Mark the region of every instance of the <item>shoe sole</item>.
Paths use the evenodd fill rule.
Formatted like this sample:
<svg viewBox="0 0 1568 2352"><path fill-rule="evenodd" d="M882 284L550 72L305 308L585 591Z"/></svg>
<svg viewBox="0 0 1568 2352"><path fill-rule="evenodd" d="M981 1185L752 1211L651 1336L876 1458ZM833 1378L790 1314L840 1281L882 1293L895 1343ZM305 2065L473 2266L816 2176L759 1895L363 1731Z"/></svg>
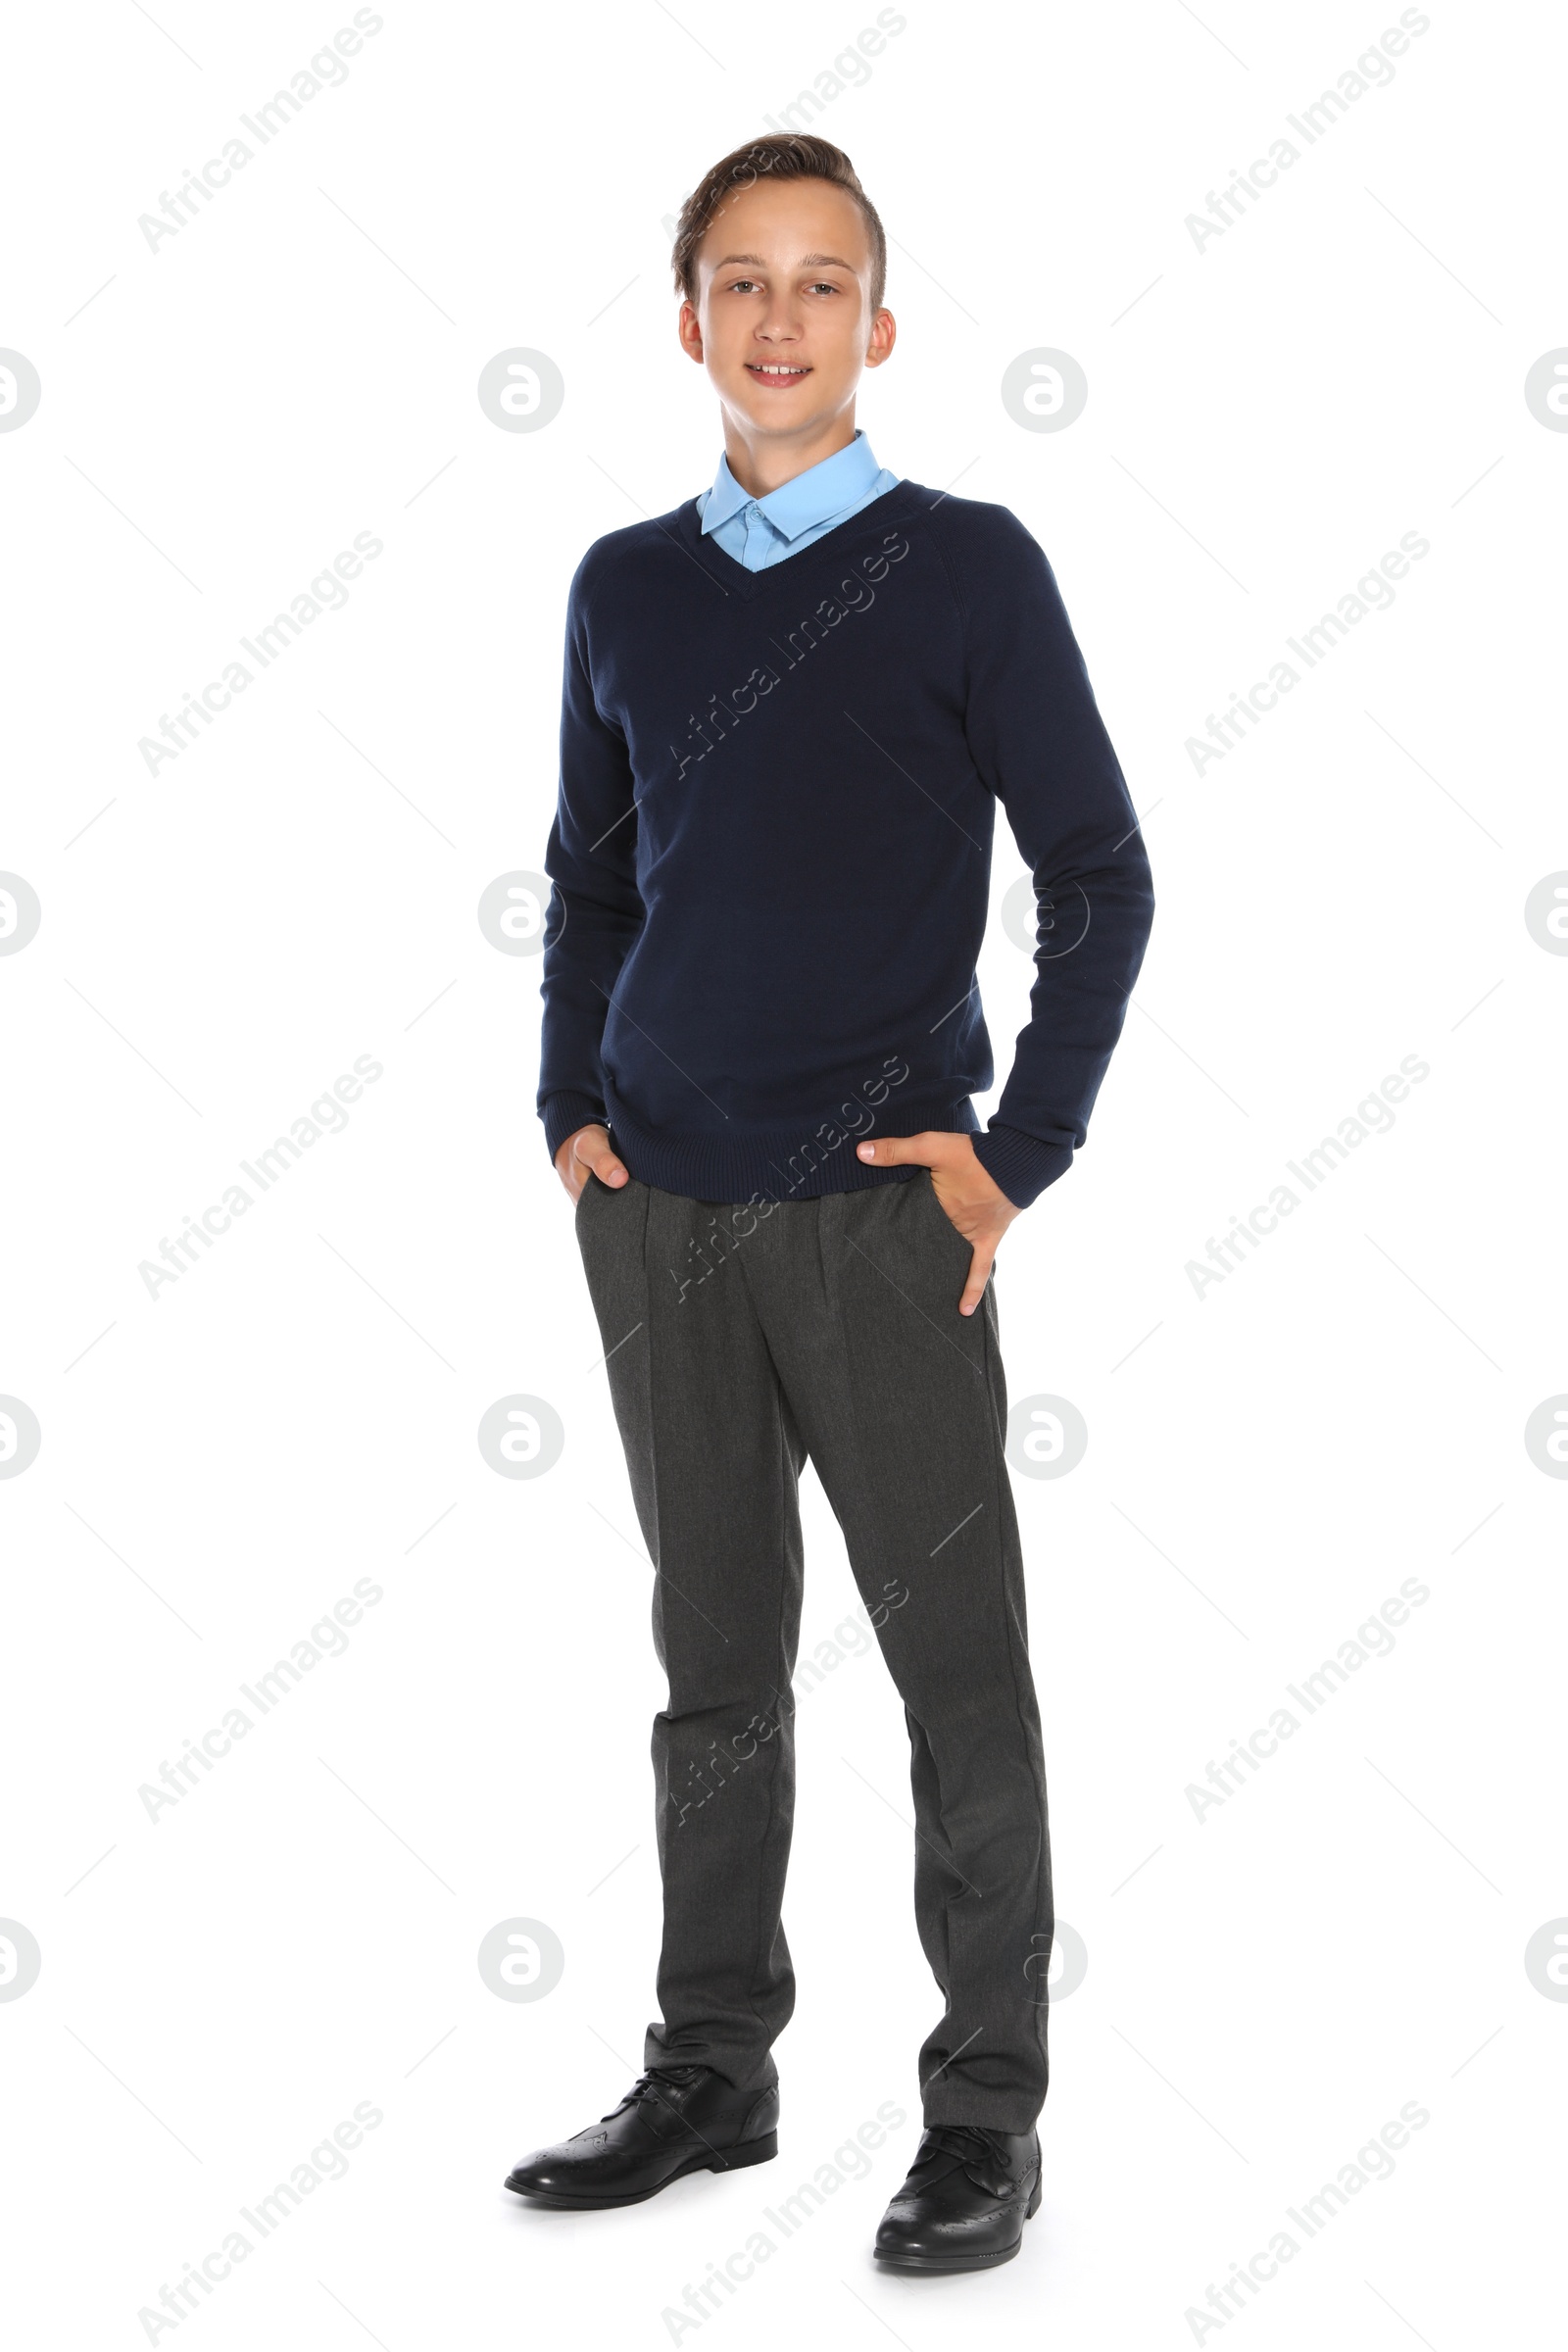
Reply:
<svg viewBox="0 0 1568 2352"><path fill-rule="evenodd" d="M718 2173L743 2169L776 2158L777 2151L777 2131L754 2140L741 2143L730 2149L696 2155L650 2188L624 2196L575 2196L537 2189L509 2176L504 2186L531 2202L559 2210L605 2210L634 2205L651 2199L675 2180L702 2170Z"/></svg>
<svg viewBox="0 0 1568 2352"><path fill-rule="evenodd" d="M909 2254L873 2249L875 2260L886 2268L912 2273L927 2273L968 2271L997 2267L1016 2257L1021 2248L1022 2232L1010 2246L997 2252L966 2255ZM1043 2185L1038 2180L1023 2214L1025 2221L1033 2218L1042 2203Z"/></svg>

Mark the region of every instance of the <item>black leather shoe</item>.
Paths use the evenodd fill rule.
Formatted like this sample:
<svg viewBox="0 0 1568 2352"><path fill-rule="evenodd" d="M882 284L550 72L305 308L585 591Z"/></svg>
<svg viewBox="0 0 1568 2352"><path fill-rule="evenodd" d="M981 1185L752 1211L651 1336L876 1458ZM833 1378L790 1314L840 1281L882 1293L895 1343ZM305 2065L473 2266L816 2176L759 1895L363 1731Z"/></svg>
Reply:
<svg viewBox="0 0 1568 2352"><path fill-rule="evenodd" d="M1014 2135L978 2127L944 2125L925 2130L909 2176L887 2209L875 2238L874 2258L892 2268L918 2272L970 2270L1002 2264L1018 2254L1024 2221L1035 2214L1041 2202L1041 2158L1037 2132Z"/></svg>
<svg viewBox="0 0 1568 2352"><path fill-rule="evenodd" d="M777 2153L778 2087L742 2093L708 2066L692 2065L645 2071L614 2111L567 2141L544 2148L523 2159L506 2180L506 2187L535 2202L559 2208L593 2209L629 2205L648 2199L682 2176L700 2170L724 2172L771 2160Z"/></svg>

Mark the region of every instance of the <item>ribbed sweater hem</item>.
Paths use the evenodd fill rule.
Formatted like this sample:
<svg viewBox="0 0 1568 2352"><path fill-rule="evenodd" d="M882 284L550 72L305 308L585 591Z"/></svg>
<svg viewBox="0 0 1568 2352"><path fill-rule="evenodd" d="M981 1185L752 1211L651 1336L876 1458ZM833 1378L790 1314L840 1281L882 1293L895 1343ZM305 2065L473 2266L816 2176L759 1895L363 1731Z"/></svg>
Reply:
<svg viewBox="0 0 1568 2352"><path fill-rule="evenodd" d="M794 1128L768 1130L747 1129L715 1135L658 1135L637 1129L612 1100L609 1124L613 1145L632 1176L655 1189L701 1200L734 1205L757 1198L779 1201L816 1198L908 1179L920 1171L912 1165L890 1168L861 1163L855 1152L862 1133L977 1132L978 1124L969 1100L907 1100L897 1098L897 1124L888 1130L838 1131L843 1139L833 1147Z"/></svg>
<svg viewBox="0 0 1568 2352"><path fill-rule="evenodd" d="M548 1098L541 1111L547 1149L552 1162L564 1140L585 1125L608 1123L604 1104L591 1097L566 1091L560 1091Z"/></svg>
<svg viewBox="0 0 1568 2352"><path fill-rule="evenodd" d="M1050 1143L1003 1123L993 1122L984 1134L975 1136L975 1154L999 1188L1017 1208L1026 1208L1070 1167L1075 1153L1070 1146Z"/></svg>

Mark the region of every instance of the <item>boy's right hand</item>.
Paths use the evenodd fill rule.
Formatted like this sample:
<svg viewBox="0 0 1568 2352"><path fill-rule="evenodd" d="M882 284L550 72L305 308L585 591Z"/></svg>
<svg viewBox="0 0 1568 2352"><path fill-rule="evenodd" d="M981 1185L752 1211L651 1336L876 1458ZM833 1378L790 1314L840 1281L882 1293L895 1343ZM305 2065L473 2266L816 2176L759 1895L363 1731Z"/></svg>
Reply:
<svg viewBox="0 0 1568 2352"><path fill-rule="evenodd" d="M563 1141L555 1156L556 1168L573 1203L577 1201L591 1172L612 1189L619 1189L629 1181L629 1172L612 1151L608 1129L603 1124L587 1124Z"/></svg>

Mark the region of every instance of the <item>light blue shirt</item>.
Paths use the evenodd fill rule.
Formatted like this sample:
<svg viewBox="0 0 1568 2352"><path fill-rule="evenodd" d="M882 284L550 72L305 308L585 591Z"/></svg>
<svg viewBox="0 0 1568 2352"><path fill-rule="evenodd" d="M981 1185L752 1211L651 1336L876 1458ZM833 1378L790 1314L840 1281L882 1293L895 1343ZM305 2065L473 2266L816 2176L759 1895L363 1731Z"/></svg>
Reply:
<svg viewBox="0 0 1568 2352"><path fill-rule="evenodd" d="M899 477L878 465L862 429L858 428L853 442L757 501L736 482L722 455L712 485L696 502L704 535L711 535L719 549L753 572L767 568L799 553L897 485Z"/></svg>

